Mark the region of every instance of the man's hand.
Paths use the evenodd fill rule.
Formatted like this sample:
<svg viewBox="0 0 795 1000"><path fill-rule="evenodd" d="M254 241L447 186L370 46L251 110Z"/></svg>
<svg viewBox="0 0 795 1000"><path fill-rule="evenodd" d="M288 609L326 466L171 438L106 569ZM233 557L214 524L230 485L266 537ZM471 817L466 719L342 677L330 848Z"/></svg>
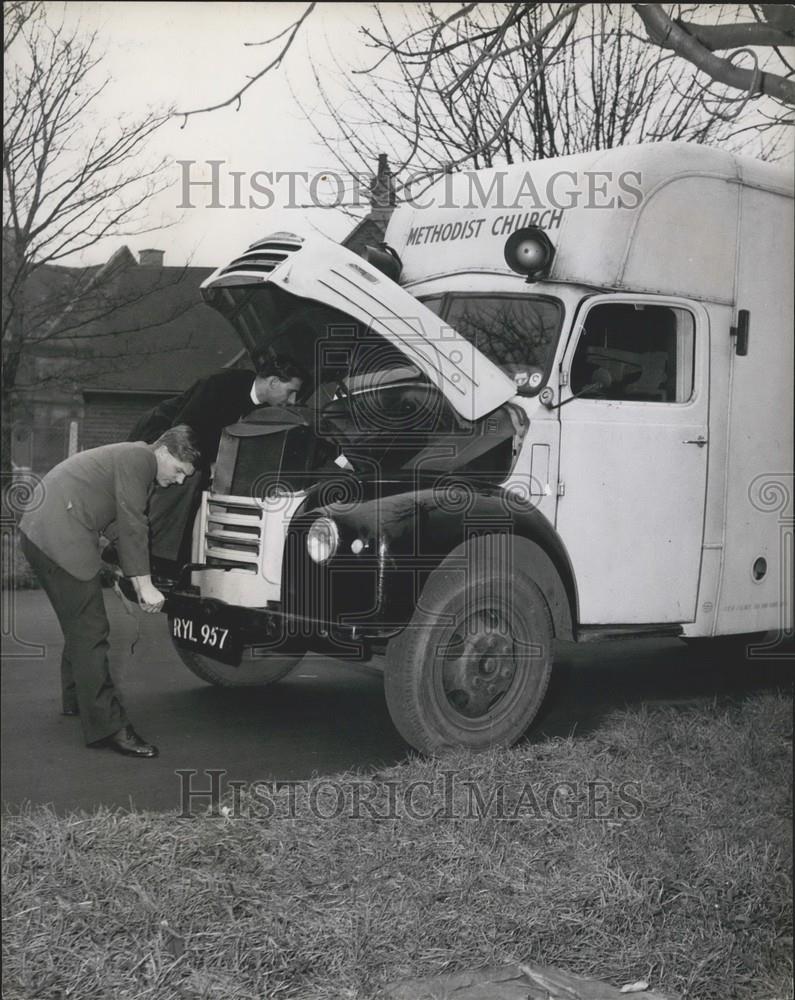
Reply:
<svg viewBox="0 0 795 1000"><path fill-rule="evenodd" d="M146 613L154 613L158 612L162 609L165 599L163 593L153 585L150 576L131 577L138 599L139 605Z"/></svg>

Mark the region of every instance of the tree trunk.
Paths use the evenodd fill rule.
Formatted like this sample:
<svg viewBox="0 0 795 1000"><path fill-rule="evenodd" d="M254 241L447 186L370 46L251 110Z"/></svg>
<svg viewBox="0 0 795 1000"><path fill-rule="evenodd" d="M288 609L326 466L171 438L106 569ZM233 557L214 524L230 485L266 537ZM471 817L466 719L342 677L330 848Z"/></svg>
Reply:
<svg viewBox="0 0 795 1000"><path fill-rule="evenodd" d="M11 393L4 391L2 395L2 434L0 440L0 472L2 472L2 480L4 484L10 481L12 466L11 460L13 407Z"/></svg>

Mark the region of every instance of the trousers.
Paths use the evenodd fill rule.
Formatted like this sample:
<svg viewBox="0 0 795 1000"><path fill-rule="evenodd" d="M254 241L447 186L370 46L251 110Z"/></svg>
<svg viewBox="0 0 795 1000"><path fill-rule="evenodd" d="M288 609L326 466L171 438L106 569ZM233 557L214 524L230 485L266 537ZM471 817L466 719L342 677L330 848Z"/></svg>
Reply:
<svg viewBox="0 0 795 1000"><path fill-rule="evenodd" d="M65 711L79 710L85 743L91 744L115 733L124 727L128 721L109 671L108 650L109 625L105 609L99 574L86 582L69 574L32 543L24 534L20 533L21 547L35 575L48 597L58 619L64 638L61 666L62 705Z"/></svg>

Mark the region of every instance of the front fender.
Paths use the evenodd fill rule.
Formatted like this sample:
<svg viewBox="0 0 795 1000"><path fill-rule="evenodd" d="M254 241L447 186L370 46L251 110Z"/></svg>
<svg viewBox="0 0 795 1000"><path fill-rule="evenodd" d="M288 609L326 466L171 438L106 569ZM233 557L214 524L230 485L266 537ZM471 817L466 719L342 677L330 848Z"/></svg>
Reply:
<svg viewBox="0 0 795 1000"><path fill-rule="evenodd" d="M467 541L482 535L512 536L512 557L546 596L557 637L570 640L577 617L577 598L575 580L565 548L549 521L525 500L489 483L479 483L470 479L443 479L416 489L399 488L400 484L384 483L369 486L367 495L350 496L345 500L314 506L310 497L291 523L283 567L282 591L289 613L317 618L320 607L324 618L337 623L402 627L410 620L429 575L452 553L465 558ZM340 537L338 552L327 564L314 564L306 553L306 534L313 521L322 515L334 518Z"/></svg>

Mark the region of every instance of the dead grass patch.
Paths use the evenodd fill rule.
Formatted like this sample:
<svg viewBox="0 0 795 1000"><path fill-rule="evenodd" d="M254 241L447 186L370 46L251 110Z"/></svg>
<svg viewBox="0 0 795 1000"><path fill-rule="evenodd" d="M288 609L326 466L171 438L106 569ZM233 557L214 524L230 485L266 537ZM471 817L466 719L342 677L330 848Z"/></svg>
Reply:
<svg viewBox="0 0 795 1000"><path fill-rule="evenodd" d="M484 755L452 754L432 760L418 759L376 774L347 774L311 787L285 812L283 798L248 788L226 802L229 816L97 812L58 817L46 808L29 808L3 821L4 997L223 1000L374 998L390 980L470 967L524 961L554 965L619 984L643 978L666 993L705 1000L789 998L792 990L791 817L791 696L764 695L739 704L692 710L635 710L614 714L595 735L548 741ZM411 816L406 812L406 788L414 785Z"/></svg>

